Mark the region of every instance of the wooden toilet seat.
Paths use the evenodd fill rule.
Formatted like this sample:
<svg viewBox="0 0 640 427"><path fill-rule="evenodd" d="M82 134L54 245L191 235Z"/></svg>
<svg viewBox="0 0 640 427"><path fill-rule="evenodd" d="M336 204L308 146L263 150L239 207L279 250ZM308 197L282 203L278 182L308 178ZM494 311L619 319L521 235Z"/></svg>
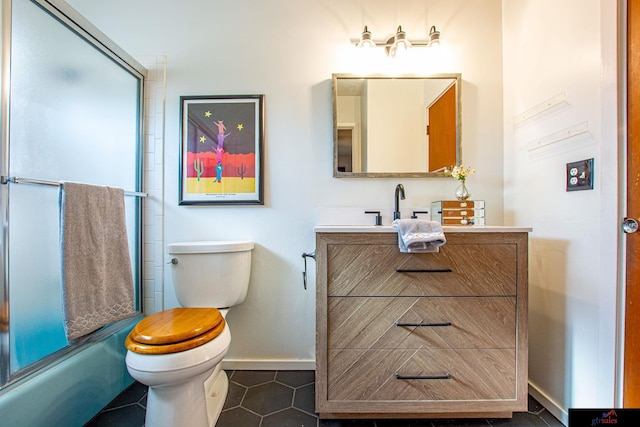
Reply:
<svg viewBox="0 0 640 427"><path fill-rule="evenodd" d="M216 338L223 330L226 324L220 312L215 308L184 308L180 307L166 310L149 316L139 322L133 329L126 338L125 345L128 350L141 354L166 354L184 351L200 346Z"/></svg>

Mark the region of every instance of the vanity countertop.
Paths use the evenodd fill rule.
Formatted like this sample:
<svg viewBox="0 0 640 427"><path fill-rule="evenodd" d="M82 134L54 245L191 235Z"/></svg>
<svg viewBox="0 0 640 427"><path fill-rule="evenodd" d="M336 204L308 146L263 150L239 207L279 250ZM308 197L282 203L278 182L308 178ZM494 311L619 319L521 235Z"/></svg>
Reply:
<svg viewBox="0 0 640 427"><path fill-rule="evenodd" d="M314 227L314 232L319 233L397 233L397 229L390 225L379 226L363 225L318 225ZM494 233L529 232L533 231L531 227L501 226L444 226L442 230L446 233Z"/></svg>

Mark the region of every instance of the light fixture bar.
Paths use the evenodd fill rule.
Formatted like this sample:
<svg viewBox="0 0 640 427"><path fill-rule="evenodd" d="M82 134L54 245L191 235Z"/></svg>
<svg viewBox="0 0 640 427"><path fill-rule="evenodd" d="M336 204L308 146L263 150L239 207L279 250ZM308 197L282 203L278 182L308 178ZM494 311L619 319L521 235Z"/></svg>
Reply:
<svg viewBox="0 0 640 427"><path fill-rule="evenodd" d="M387 55L394 58L399 49L408 49L412 47L432 47L440 44L441 33L436 29L435 25L430 28L427 39L415 40L411 40L407 38L406 34L401 25L398 26L394 35L386 39L373 40L372 33L366 24L360 38L356 39L349 39L357 48L381 47L385 48Z"/></svg>

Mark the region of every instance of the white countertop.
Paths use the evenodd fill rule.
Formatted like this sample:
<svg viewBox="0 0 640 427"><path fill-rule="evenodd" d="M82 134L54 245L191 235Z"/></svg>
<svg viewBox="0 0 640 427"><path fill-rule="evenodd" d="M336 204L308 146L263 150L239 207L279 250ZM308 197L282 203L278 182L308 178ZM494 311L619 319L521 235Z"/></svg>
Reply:
<svg viewBox="0 0 640 427"><path fill-rule="evenodd" d="M379 226L363 225L318 225L314 227L314 232L319 233L397 233L397 229L390 225ZM529 227L499 226L443 226L444 233L475 233L500 232L504 233L515 232L531 232L533 228Z"/></svg>

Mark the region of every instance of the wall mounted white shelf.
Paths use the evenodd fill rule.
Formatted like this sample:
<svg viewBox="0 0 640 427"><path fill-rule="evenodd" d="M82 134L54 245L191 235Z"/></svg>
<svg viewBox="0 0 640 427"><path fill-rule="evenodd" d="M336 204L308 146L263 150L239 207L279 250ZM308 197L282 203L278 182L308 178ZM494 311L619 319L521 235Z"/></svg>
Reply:
<svg viewBox="0 0 640 427"><path fill-rule="evenodd" d="M514 117L514 126L517 126L537 116L558 106L562 104L567 104L566 97L566 93L563 92L551 98L550 98L539 104L538 104L524 112L519 114Z"/></svg>
<svg viewBox="0 0 640 427"><path fill-rule="evenodd" d="M569 139L570 139L589 132L588 122L584 121L575 125L554 133L550 134L529 142L527 146L528 151L533 151L540 148L556 143Z"/></svg>

